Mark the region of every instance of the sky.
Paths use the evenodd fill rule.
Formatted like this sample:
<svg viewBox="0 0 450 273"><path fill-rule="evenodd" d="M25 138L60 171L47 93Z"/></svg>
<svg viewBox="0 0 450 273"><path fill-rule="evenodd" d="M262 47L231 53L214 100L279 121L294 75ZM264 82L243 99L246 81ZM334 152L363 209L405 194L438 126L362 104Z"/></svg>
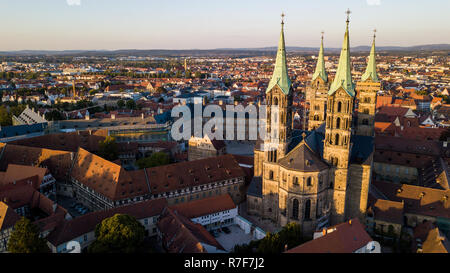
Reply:
<svg viewBox="0 0 450 273"><path fill-rule="evenodd" d="M450 1L446 0L221 0L23 0L0 0L0 51L27 50L106 50L129 49L205 49L228 48L250 48L276 46L279 38L281 12L285 13L285 34L287 46L319 47L321 31L325 32L324 47L341 47L344 33L347 7L351 10L350 21L350 46L370 45L373 34L373 29L377 28L377 46L409 46L414 45L450 43L450 21L447 14L450 9Z"/></svg>

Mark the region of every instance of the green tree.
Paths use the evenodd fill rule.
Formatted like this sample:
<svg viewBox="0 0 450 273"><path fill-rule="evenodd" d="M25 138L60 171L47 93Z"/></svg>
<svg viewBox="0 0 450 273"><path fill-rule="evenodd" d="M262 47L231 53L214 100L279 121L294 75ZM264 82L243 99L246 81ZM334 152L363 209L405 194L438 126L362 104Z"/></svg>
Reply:
<svg viewBox="0 0 450 273"><path fill-rule="evenodd" d="M35 225L28 219L24 217L16 223L13 231L8 242L8 252L13 253L49 253L50 251L49 247L48 247L44 238L40 238L39 228Z"/></svg>
<svg viewBox="0 0 450 273"><path fill-rule="evenodd" d="M125 105L125 101L120 99L120 100L117 101L117 105L119 108L123 108Z"/></svg>
<svg viewBox="0 0 450 273"><path fill-rule="evenodd" d="M63 114L59 111L57 110L53 110L50 112L45 113L45 119L49 121L54 121L63 120L65 119Z"/></svg>
<svg viewBox="0 0 450 273"><path fill-rule="evenodd" d="M12 118L10 114L4 105L3 105L1 106L0 107L0 125L3 126L11 126L12 124Z"/></svg>
<svg viewBox="0 0 450 273"><path fill-rule="evenodd" d="M108 160L113 161L118 159L118 146L114 137L108 136L104 140L99 142L99 153L98 151L99 156Z"/></svg>
<svg viewBox="0 0 450 273"><path fill-rule="evenodd" d="M155 167L157 166L166 165L170 163L170 159L168 155L166 153L160 152L156 152L158 153L153 153L150 157L142 158L137 161L137 165L138 165L140 169L147 168Z"/></svg>
<svg viewBox="0 0 450 273"><path fill-rule="evenodd" d="M167 93L167 91L164 87L160 86L156 89L157 94L158 93L163 94Z"/></svg>
<svg viewBox="0 0 450 273"><path fill-rule="evenodd" d="M126 107L129 109L136 109L136 102L134 100L130 99L131 100L127 100L126 103Z"/></svg>
<svg viewBox="0 0 450 273"><path fill-rule="evenodd" d="M96 226L95 232L96 240L88 247L88 252L93 253L134 253L142 250L145 234L145 227L137 221L134 217L122 214L117 214L104 220Z"/></svg>

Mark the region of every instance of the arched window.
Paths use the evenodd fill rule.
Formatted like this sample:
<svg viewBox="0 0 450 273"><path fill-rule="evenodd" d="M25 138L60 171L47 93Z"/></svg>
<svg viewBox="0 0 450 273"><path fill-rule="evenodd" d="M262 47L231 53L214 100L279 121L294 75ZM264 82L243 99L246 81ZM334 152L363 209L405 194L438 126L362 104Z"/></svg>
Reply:
<svg viewBox="0 0 450 273"><path fill-rule="evenodd" d="M367 97L364 99L365 104L366 103L370 103L371 101L371 99Z"/></svg>
<svg viewBox="0 0 450 273"><path fill-rule="evenodd" d="M304 218L305 220L309 220L310 218L311 205L311 201L308 199L305 204L305 209Z"/></svg>
<svg viewBox="0 0 450 273"><path fill-rule="evenodd" d="M299 185L298 178L299 177L294 177L293 180L293 184L295 185Z"/></svg>
<svg viewBox="0 0 450 273"><path fill-rule="evenodd" d="M319 121L319 116L317 115L315 115L314 118L315 121Z"/></svg>
<svg viewBox="0 0 450 273"><path fill-rule="evenodd" d="M274 179L274 175L273 171L270 171L269 174L269 179L272 180Z"/></svg>
<svg viewBox="0 0 450 273"><path fill-rule="evenodd" d="M365 114L369 114L369 109L364 109L363 112Z"/></svg>
<svg viewBox="0 0 450 273"><path fill-rule="evenodd" d="M312 186L312 179L313 178L309 177L307 179L307 186Z"/></svg>
<svg viewBox="0 0 450 273"><path fill-rule="evenodd" d="M276 97L274 97L274 105L278 105L278 98Z"/></svg>
<svg viewBox="0 0 450 273"><path fill-rule="evenodd" d="M342 103L340 102L338 102L337 107L337 112L341 112L342 108Z"/></svg>
<svg viewBox="0 0 450 273"><path fill-rule="evenodd" d="M339 145L339 134L336 134L335 136L335 140L334 144L337 145Z"/></svg>
<svg viewBox="0 0 450 273"><path fill-rule="evenodd" d="M292 209L292 218L294 219L298 219L299 211L299 201L296 199L293 200Z"/></svg>
<svg viewBox="0 0 450 273"><path fill-rule="evenodd" d="M341 118L340 120L339 116L336 120L336 128L339 129L340 129Z"/></svg>

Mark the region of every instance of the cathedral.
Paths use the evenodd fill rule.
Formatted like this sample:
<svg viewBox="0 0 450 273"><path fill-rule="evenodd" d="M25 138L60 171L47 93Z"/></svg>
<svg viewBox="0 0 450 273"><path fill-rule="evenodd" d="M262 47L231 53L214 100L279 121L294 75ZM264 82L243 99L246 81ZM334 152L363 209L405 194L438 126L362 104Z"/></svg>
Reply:
<svg viewBox="0 0 450 273"><path fill-rule="evenodd" d="M266 92L266 102L268 106L276 105L279 107L275 118L279 120L277 128L271 128L271 107L267 107L267 132L276 131L276 141L272 139L262 141L255 146L254 155L254 177L248 191L247 202L248 213L270 220L280 227L292 222L300 224L304 235L311 236L313 232L327 226L337 224L353 218L363 219L365 215L373 165L374 141L374 120L377 92L381 86L376 72L375 49L375 38L372 46L366 71L358 83L353 82L351 71L349 34L349 18L347 17L345 34L336 75L331 83L325 70L323 36L315 72L307 88L308 100L310 107L308 130L294 130L292 105L293 97L292 83L289 77L286 56L283 19L281 26L281 31L274 72Z"/></svg>

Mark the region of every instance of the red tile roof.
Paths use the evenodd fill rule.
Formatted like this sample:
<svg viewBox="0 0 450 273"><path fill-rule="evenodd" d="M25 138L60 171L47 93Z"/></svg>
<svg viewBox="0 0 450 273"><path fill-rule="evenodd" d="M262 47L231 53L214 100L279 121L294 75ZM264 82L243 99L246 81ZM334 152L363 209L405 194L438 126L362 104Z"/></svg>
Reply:
<svg viewBox="0 0 450 273"><path fill-rule="evenodd" d="M335 229L333 232L330 232L323 236L314 240L312 240L299 246L289 250L284 253L352 253L365 246L370 242L374 240L366 233L364 225L360 223L358 219L352 219L351 221L340 224L334 227L328 228L328 230Z"/></svg>
<svg viewBox="0 0 450 273"><path fill-rule="evenodd" d="M207 251L203 245L206 244L215 247L220 250L224 251L224 248L217 241L202 225L193 223L189 219L173 210L167 207L162 214L157 225L162 234L162 239L163 245L169 253L206 253Z"/></svg>
<svg viewBox="0 0 450 273"><path fill-rule="evenodd" d="M233 209L237 207L233 201L229 194L222 195L193 201L172 206L170 208L182 214L190 219L212 214L224 211Z"/></svg>

